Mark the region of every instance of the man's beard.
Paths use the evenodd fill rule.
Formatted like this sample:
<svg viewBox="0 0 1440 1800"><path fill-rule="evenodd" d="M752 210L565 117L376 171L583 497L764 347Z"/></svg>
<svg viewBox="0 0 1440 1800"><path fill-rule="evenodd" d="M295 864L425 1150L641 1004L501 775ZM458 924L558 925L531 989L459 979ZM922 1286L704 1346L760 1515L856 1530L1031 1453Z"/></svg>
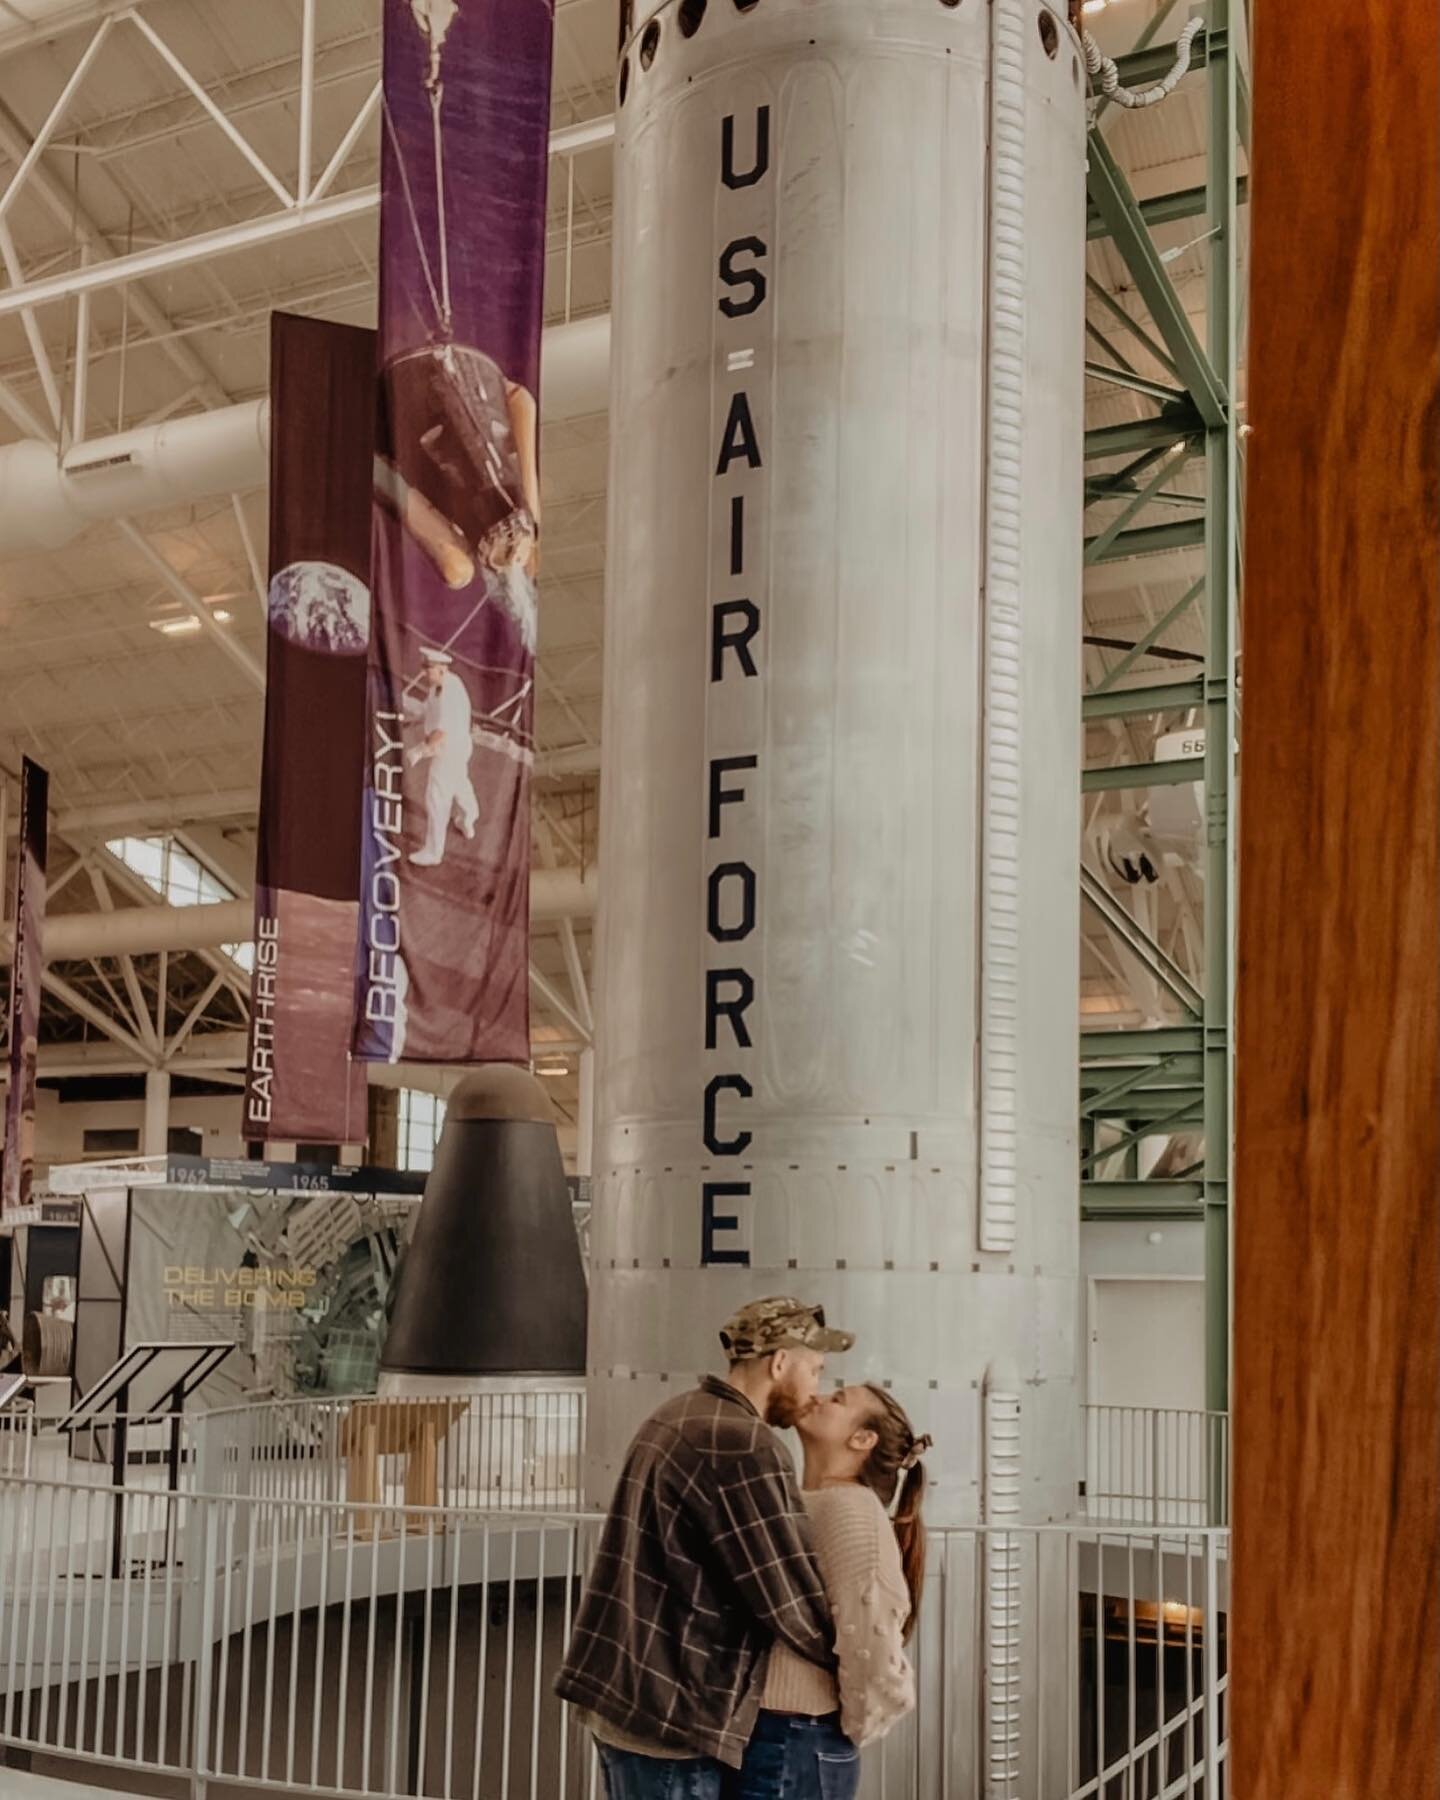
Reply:
<svg viewBox="0 0 1440 1800"><path fill-rule="evenodd" d="M792 1393L777 1389L771 1395L766 1411L766 1422L776 1429L785 1430L793 1428L808 1409L808 1403L800 1400Z"/></svg>

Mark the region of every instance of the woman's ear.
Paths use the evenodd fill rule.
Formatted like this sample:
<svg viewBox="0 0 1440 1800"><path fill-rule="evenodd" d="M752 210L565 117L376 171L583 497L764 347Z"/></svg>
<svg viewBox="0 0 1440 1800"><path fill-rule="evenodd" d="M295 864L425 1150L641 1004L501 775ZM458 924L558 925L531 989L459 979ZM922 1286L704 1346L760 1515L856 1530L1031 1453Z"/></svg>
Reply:
<svg viewBox="0 0 1440 1800"><path fill-rule="evenodd" d="M869 1428L858 1428L851 1434L847 1446L858 1453L868 1457L878 1443L878 1432Z"/></svg>

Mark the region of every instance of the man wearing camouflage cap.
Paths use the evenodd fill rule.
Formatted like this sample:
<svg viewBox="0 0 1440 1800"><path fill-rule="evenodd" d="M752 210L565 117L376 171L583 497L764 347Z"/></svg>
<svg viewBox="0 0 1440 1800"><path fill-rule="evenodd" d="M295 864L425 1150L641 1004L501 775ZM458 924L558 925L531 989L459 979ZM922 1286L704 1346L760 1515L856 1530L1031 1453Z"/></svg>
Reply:
<svg viewBox="0 0 1440 1800"><path fill-rule="evenodd" d="M724 1771L739 1768L758 1715L770 1645L779 1638L803 1659L827 1668L833 1665L833 1628L794 1468L775 1431L792 1426L814 1404L826 1354L849 1350L853 1335L827 1327L822 1308L786 1296L756 1301L736 1313L719 1334L730 1365L727 1380L706 1376L697 1389L666 1403L639 1429L623 1465L556 1691L582 1710L598 1741L609 1800L719 1800Z"/></svg>

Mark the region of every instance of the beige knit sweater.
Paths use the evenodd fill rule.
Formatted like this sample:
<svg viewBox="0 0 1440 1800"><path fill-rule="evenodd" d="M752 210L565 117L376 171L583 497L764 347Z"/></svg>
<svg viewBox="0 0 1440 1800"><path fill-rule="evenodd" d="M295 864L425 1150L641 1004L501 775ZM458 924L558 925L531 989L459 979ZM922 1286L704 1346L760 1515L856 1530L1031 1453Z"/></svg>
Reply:
<svg viewBox="0 0 1440 1800"><path fill-rule="evenodd" d="M873 1490L858 1484L808 1491L804 1497L811 1516L818 1559L836 1625L837 1676L810 1664L777 1641L771 1652L763 1703L767 1710L822 1716L839 1710L843 1732L859 1747L879 1737L915 1707L915 1681L901 1638L911 1606L893 1526Z"/></svg>

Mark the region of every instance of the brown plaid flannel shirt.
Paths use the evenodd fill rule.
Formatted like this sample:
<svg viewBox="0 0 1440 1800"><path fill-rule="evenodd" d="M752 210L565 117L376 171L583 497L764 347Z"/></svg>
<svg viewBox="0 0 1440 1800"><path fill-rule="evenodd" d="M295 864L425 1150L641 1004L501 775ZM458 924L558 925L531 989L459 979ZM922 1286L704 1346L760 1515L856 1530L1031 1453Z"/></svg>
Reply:
<svg viewBox="0 0 1440 1800"><path fill-rule="evenodd" d="M769 1645L779 1637L806 1661L833 1665L833 1627L794 1470L776 1436L742 1395L718 1379L707 1378L699 1389L667 1403L642 1426L627 1454L555 1691L620 1732L684 1758L710 1756L738 1769L758 1714Z"/></svg>

